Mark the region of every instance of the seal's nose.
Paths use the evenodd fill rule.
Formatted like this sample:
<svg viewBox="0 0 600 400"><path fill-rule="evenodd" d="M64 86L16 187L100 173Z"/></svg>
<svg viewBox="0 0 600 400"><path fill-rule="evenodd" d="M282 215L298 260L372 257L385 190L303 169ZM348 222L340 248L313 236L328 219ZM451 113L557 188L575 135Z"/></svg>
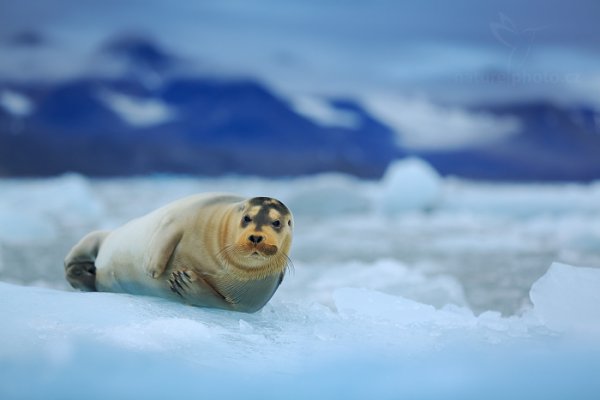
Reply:
<svg viewBox="0 0 600 400"><path fill-rule="evenodd" d="M262 241L264 237L261 235L250 235L248 238L248 240L256 245Z"/></svg>

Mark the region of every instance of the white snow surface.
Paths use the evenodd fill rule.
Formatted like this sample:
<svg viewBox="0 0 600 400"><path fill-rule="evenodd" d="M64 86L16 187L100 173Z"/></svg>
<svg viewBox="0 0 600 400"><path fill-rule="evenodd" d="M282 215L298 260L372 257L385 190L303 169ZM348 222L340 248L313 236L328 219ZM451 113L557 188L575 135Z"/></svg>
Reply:
<svg viewBox="0 0 600 400"><path fill-rule="evenodd" d="M465 396L556 398L571 394L575 398L593 398L600 386L594 372L600 366L599 337L591 336L584 354L582 346L563 342L573 332L593 333L600 324L598 311L579 316L587 322L573 331L569 327L574 317L551 308L559 295L561 307L586 310L597 298L599 270L556 265L536 285L535 308L519 317L503 318L498 313L488 312L477 317L467 308L452 306L437 309L430 305L367 289L342 288L334 290L334 310L324 306L308 297L300 301L289 301L280 296L255 315L191 307L156 298L106 293L78 293L0 283L0 303L5 329L1 332L0 363L4 381L0 389L3 398L37 398L60 397L72 393L84 393L87 398L144 396L154 398L166 395L268 398L302 398L314 394L360 399L372 392L384 398L395 398L420 393L420 398L458 398ZM579 290L595 296L562 296ZM548 326L541 322L549 318L553 322ZM560 325L560 331L552 330L555 323Z"/></svg>
<svg viewBox="0 0 600 400"><path fill-rule="evenodd" d="M440 178L428 164L411 158L393 165L380 183L333 174L285 180L234 177L200 178L163 176L129 179L91 180L75 175L36 180L0 180L0 313L4 327L0 332L0 398L146 398L218 396L222 398L463 398L596 398L600 390L600 314L598 310L600 287L600 185L492 185ZM270 302L255 315L197 308L158 298L107 293L83 293L70 290L63 277L62 257L81 236L92 229L110 229L172 200L201 191L233 191L248 196L269 195L281 199L294 211L296 224L291 257L295 264Z"/></svg>

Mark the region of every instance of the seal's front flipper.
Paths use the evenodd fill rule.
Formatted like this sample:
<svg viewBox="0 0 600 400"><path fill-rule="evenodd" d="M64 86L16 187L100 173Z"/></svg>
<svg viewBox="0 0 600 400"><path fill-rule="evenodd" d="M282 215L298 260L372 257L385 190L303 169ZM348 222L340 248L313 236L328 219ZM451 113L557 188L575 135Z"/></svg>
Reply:
<svg viewBox="0 0 600 400"><path fill-rule="evenodd" d="M165 270L169 261L173 254L183 235L182 231L174 219L168 218L161 222L160 228L153 235L148 246L149 250L144 259L144 269L149 276L155 279L161 276Z"/></svg>
<svg viewBox="0 0 600 400"><path fill-rule="evenodd" d="M250 313L258 311L265 305L275 292L283 279L284 273L272 275L262 279L249 281L229 280L215 284L210 276L203 276L190 269L173 271L170 275L168 281L170 290L188 304L204 307L211 307Z"/></svg>
<svg viewBox="0 0 600 400"><path fill-rule="evenodd" d="M87 235L79 242L74 246L64 260L65 274L66 278L72 287L84 291L96 291L96 271L95 262L100 246L102 242L109 232L103 231L95 231Z"/></svg>
<svg viewBox="0 0 600 400"><path fill-rule="evenodd" d="M170 275L168 281L170 290L187 303L195 306L220 308L230 310L234 309L235 306L229 302L227 298L222 294L212 285L207 277L203 277L190 269L173 271Z"/></svg>

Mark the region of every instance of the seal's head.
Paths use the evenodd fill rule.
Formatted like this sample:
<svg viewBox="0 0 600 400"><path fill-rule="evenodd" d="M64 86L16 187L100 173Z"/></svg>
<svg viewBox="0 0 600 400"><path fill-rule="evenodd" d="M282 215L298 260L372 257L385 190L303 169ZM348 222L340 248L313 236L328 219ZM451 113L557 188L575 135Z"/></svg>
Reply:
<svg viewBox="0 0 600 400"><path fill-rule="evenodd" d="M288 255L291 245L292 239L293 217L289 209L281 201L268 197L255 197L240 203L234 214L238 221L232 237L234 241L226 255L235 266L252 270L265 269L281 272L287 265L289 260Z"/></svg>

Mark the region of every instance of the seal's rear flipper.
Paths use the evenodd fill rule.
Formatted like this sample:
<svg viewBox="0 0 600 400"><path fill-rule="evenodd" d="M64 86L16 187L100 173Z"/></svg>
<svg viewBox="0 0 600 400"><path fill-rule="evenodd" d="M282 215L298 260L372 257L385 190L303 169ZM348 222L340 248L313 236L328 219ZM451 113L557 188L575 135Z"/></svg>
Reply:
<svg viewBox="0 0 600 400"><path fill-rule="evenodd" d="M64 262L66 278L73 288L85 291L96 291L96 272L95 261L102 242L109 232L103 231L95 231L85 236L80 242L75 245L66 257Z"/></svg>
<svg viewBox="0 0 600 400"><path fill-rule="evenodd" d="M82 262L68 265L65 270L66 278L73 288L85 291L96 291L95 278L96 280L96 268L93 262Z"/></svg>

